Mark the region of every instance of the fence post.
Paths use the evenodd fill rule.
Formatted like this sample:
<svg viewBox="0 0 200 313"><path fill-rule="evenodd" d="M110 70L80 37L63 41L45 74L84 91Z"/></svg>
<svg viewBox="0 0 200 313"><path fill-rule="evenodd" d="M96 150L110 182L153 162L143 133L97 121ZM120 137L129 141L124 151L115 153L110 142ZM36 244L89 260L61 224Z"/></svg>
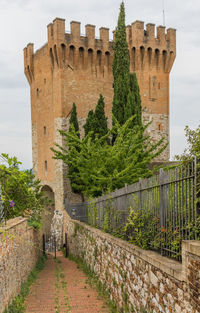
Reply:
<svg viewBox="0 0 200 313"><path fill-rule="evenodd" d="M44 233L42 237L43 243L43 255L45 256L46 255L45 242L45 235Z"/></svg>
<svg viewBox="0 0 200 313"><path fill-rule="evenodd" d="M65 253L65 257L68 257L68 253L69 255L68 250L68 246L67 237L67 233L65 233L65 250L66 248Z"/></svg>
<svg viewBox="0 0 200 313"><path fill-rule="evenodd" d="M164 178L164 172L162 168L160 169L159 178L159 202L160 218L160 228L164 227L164 194L163 190ZM161 255L163 255L163 251L162 246L161 244ZM162 238L162 234L161 232L161 236Z"/></svg>
<svg viewBox="0 0 200 313"><path fill-rule="evenodd" d="M0 185L0 222L3 221L4 217L4 210L2 196L2 192L1 183Z"/></svg>
<svg viewBox="0 0 200 313"><path fill-rule="evenodd" d="M160 227L163 227L164 225L164 195L163 190L164 176L164 172L162 168L160 169L159 178L159 201L160 217Z"/></svg>

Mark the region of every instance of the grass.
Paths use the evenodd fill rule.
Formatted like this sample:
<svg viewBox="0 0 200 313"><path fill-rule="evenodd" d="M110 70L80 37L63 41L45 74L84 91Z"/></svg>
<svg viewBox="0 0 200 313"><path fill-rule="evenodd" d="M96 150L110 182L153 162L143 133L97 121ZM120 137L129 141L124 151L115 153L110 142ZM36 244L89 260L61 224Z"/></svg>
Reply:
<svg viewBox="0 0 200 313"><path fill-rule="evenodd" d="M42 256L37 263L34 269L32 270L27 279L26 282L21 285L21 289L20 293L4 311L3 313L21 313L25 312L25 300L28 295L30 290L30 286L34 283L39 273L44 267L46 259L46 257L44 256Z"/></svg>

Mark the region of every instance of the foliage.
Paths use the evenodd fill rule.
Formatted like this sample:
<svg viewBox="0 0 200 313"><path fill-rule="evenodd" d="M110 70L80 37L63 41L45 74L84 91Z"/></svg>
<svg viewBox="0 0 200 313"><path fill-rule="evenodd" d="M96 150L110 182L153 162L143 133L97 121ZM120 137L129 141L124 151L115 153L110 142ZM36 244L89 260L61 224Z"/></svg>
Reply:
<svg viewBox="0 0 200 313"><path fill-rule="evenodd" d="M30 287L36 279L40 271L44 268L46 257L42 256L44 257L41 257L33 270L28 277L28 278L26 282L22 284L20 293L12 302L7 309L5 309L3 313L21 313L25 312L25 303L24 305L25 299L29 293Z"/></svg>
<svg viewBox="0 0 200 313"><path fill-rule="evenodd" d="M114 87L114 91L113 106L112 110L113 114L121 126L124 122L124 111L127 99L129 93L130 87L129 66L130 68L129 58L128 45L126 39L125 11L124 2L122 2L120 8L120 12L118 20L118 24L115 32L114 49L113 69Z"/></svg>
<svg viewBox="0 0 200 313"><path fill-rule="evenodd" d="M84 124L85 136L86 136L90 133L88 132L92 132L92 135L93 141L97 135L98 139L99 138L107 134L108 133L107 120L104 109L105 105L103 97L101 93L94 113L93 110L90 110L88 114L85 125Z"/></svg>
<svg viewBox="0 0 200 313"><path fill-rule="evenodd" d="M186 161L189 159L193 158L195 157L200 158L200 124L195 131L191 129L187 126L185 128L185 134L187 142L188 147L185 149L183 154L179 156L178 155L175 157L177 160Z"/></svg>
<svg viewBox="0 0 200 313"><path fill-rule="evenodd" d="M124 122L126 122L131 116L135 115L135 117L131 126L134 127L141 126L142 124L142 111L141 102L140 91L139 86L137 80L136 73L130 73L130 88L127 99L127 102L125 106L124 113Z"/></svg>
<svg viewBox="0 0 200 313"><path fill-rule="evenodd" d="M158 222L153 213L151 210L145 210L141 208L137 209L134 209L130 208L130 213L123 231L125 232L126 238L129 241L144 249L148 249L151 247L151 243L157 223Z"/></svg>
<svg viewBox="0 0 200 313"><path fill-rule="evenodd" d="M144 134L148 126L149 125L143 126L138 129L129 128L134 117L131 117L122 127L114 117L115 123L115 127L104 136L100 138L96 137L94 141L90 132L85 138L80 139L73 128L73 132L67 132L59 131L64 138L66 144L66 148L56 145L59 150L53 149L55 159L62 159L67 166L72 166L76 168L76 172L67 174L71 181L71 185L81 193L89 197L96 197L109 192L113 191L122 187L126 184L131 184L139 180L139 178L143 178L151 176L152 172L148 167L149 163L165 149L166 145L162 147L163 139L154 144L151 144L150 137ZM113 132L117 134L117 138L112 146L108 145L107 141Z"/></svg>
<svg viewBox="0 0 200 313"><path fill-rule="evenodd" d="M76 132L79 134L79 126L77 117L76 106L74 102L73 105L70 118L70 128L71 130L71 125L73 125Z"/></svg>
<svg viewBox="0 0 200 313"><path fill-rule="evenodd" d="M126 39L125 13L124 2L121 3L119 18L118 19L118 24L115 35L114 46L113 74L114 80L114 90L113 107L112 111L119 124L122 125L132 116L135 115L131 127L138 126L142 126L142 113L140 93L139 86L137 80L136 73L130 73L130 65L129 58L128 45ZM115 134L113 142L116 136Z"/></svg>
<svg viewBox="0 0 200 313"><path fill-rule="evenodd" d="M8 154L3 154L0 156L2 163L0 166L0 182L2 186L3 200L4 206L6 213L6 218L8 219L20 216L29 217L29 224L36 228L40 227L41 223L41 213L47 200L44 196L40 189L40 184L39 180L35 180L33 174L31 170L27 170L23 171L19 170L19 164L21 164L16 157L9 157Z"/></svg>

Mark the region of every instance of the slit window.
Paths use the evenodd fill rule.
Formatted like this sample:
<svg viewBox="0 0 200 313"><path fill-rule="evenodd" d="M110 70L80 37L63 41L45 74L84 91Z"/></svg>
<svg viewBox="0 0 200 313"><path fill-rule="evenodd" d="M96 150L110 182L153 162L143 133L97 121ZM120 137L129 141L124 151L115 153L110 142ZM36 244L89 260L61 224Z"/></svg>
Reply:
<svg viewBox="0 0 200 313"><path fill-rule="evenodd" d="M39 97L39 91L38 87L36 91L37 97Z"/></svg>
<svg viewBox="0 0 200 313"><path fill-rule="evenodd" d="M46 127L45 125L43 129L44 135L46 135Z"/></svg>
<svg viewBox="0 0 200 313"><path fill-rule="evenodd" d="M47 173L47 161L45 159L45 173Z"/></svg>

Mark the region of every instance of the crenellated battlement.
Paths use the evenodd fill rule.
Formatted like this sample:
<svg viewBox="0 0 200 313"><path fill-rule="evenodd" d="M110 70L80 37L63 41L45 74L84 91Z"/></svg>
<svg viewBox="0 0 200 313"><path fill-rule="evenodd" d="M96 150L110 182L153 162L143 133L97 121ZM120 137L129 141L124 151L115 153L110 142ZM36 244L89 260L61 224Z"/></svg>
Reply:
<svg viewBox="0 0 200 313"><path fill-rule="evenodd" d="M70 26L70 32L66 34L65 27L65 19L57 18L47 26L48 38L48 53L52 70L67 67L72 70L90 70L97 71L98 68L99 73L112 73L113 45L114 31L112 40L109 36L109 28L101 27L99 30L99 39L96 38L95 31L96 25L87 24L85 27L85 35L81 35L81 23L76 21L71 21ZM145 29L143 21L136 21L127 27L127 38L129 50L130 62L130 71L148 71L154 69L159 72L162 71L169 73L176 56L176 30L171 28L167 29L163 26L156 27L151 23L147 24ZM34 57L33 48L33 43L24 49L25 67L25 72L30 84L34 77L34 66L33 61Z"/></svg>

